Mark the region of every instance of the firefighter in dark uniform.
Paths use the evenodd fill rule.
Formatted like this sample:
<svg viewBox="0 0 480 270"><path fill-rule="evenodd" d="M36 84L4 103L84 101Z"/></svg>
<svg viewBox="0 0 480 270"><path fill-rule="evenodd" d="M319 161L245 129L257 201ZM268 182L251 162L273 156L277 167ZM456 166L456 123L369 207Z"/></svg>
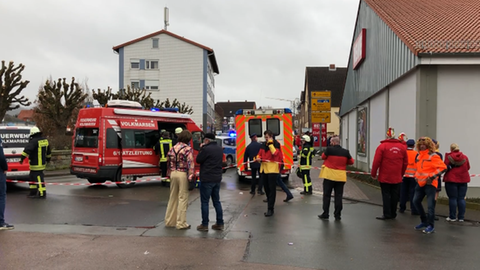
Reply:
<svg viewBox="0 0 480 270"><path fill-rule="evenodd" d="M161 137L154 147L155 152L160 156L159 162L161 173L162 178L164 178L167 176L168 164L168 160L167 155L169 151L172 147L172 141L168 132L164 131L161 135Z"/></svg>
<svg viewBox="0 0 480 270"><path fill-rule="evenodd" d="M27 196L30 198L46 198L46 191L44 177L44 172L46 165L51 159L51 151L48 140L42 136L42 134L39 128L35 126L30 131L30 140L29 142L23 151L20 162L21 165L24 159L28 157L29 158L30 172L30 194Z"/></svg>
<svg viewBox="0 0 480 270"><path fill-rule="evenodd" d="M304 191L299 193L301 194L306 195L311 195L313 192L310 174L310 171L312 162L312 158L314 150L314 149L311 142L311 137L307 135L303 135L301 140L303 144L302 147L300 163L300 169L302 174L302 178L304 186Z"/></svg>

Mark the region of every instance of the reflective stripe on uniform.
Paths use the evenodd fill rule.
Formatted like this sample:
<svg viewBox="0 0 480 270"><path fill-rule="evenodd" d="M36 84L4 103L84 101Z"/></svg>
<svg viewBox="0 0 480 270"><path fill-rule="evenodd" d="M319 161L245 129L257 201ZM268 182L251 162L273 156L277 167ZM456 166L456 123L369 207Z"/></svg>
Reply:
<svg viewBox="0 0 480 270"><path fill-rule="evenodd" d="M309 192L309 187L313 185L312 184L311 182L309 183L307 183L307 174L305 173L303 178L304 182L305 191L308 192Z"/></svg>
<svg viewBox="0 0 480 270"><path fill-rule="evenodd" d="M314 148L312 147L310 147L307 155L305 156L302 150L301 157L302 157L306 159L306 164L302 165L300 165L300 169L302 169L309 170L311 167L310 161L310 157L314 150Z"/></svg>
<svg viewBox="0 0 480 270"><path fill-rule="evenodd" d="M43 183L41 178L39 174L37 177L38 185L38 190L40 194L40 196L44 196L44 191L46 191L46 189L42 183Z"/></svg>
<svg viewBox="0 0 480 270"><path fill-rule="evenodd" d="M405 172L405 177L409 177L414 178L417 170L415 169L417 168L414 168L410 167L410 164L409 167L408 166Z"/></svg>
<svg viewBox="0 0 480 270"><path fill-rule="evenodd" d="M164 145L168 145L170 150L172 147L172 140L168 139L164 139L166 140L160 140L160 147L161 151L160 162L165 162L167 161L167 157L165 155Z"/></svg>

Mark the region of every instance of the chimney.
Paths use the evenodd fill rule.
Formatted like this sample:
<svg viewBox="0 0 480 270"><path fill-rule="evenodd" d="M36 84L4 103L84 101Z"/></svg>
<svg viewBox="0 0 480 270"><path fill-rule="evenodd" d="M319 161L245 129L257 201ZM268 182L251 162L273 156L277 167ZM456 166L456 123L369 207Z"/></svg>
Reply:
<svg viewBox="0 0 480 270"><path fill-rule="evenodd" d="M336 69L335 64L330 64L329 67L329 71L336 71Z"/></svg>

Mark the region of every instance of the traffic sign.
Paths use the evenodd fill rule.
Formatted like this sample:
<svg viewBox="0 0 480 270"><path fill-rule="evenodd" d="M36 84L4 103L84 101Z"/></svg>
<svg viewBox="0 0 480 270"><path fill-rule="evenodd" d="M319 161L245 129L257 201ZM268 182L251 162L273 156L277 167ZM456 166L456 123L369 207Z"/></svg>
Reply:
<svg viewBox="0 0 480 270"><path fill-rule="evenodd" d="M312 91L311 96L312 99L317 98L331 98L331 91Z"/></svg>
<svg viewBox="0 0 480 270"><path fill-rule="evenodd" d="M314 111L330 111L331 109L331 99L329 98L313 98L311 104L311 110Z"/></svg>
<svg viewBox="0 0 480 270"><path fill-rule="evenodd" d="M331 121L331 113L329 112L324 112L312 111L311 117L311 121L314 123L330 123Z"/></svg>

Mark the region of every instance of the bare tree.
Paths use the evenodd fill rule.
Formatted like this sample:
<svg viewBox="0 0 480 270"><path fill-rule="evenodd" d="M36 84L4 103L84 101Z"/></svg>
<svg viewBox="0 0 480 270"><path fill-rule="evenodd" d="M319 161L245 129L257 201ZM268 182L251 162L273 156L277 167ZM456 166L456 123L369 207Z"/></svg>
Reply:
<svg viewBox="0 0 480 270"><path fill-rule="evenodd" d="M39 90L36 103L34 119L39 127L46 135L54 138L52 145L57 148L69 147L69 141L64 139L67 126L72 127L76 121L79 109L83 106L85 99L89 96L83 90L78 83L75 82L75 78L73 78L70 84L67 83L65 78L59 80L56 82L47 80L43 88Z"/></svg>
<svg viewBox="0 0 480 270"><path fill-rule="evenodd" d="M20 94L25 87L29 84L29 80L22 81L22 73L25 67L23 64L19 64L16 68L14 65L14 61L10 61L8 65L9 66L5 65L5 61L2 61L2 65L0 71L0 120L3 119L7 111L18 109L20 105L25 106L31 105L31 102L24 95L20 96Z"/></svg>
<svg viewBox="0 0 480 270"><path fill-rule="evenodd" d="M93 99L98 101L101 106L105 106L108 102L110 100L114 97L115 94L113 94L112 90L109 86L107 89L108 90L104 90L98 89L97 91L93 90L92 89L92 93Z"/></svg>

